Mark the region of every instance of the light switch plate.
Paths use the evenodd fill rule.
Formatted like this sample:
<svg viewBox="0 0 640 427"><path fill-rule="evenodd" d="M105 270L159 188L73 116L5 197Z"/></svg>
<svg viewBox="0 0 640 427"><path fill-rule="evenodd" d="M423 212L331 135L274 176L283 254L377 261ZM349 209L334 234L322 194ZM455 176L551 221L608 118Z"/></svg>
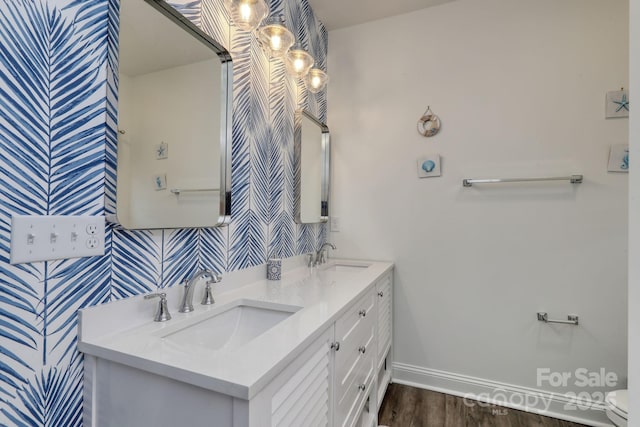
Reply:
<svg viewBox="0 0 640 427"><path fill-rule="evenodd" d="M330 232L340 232L340 219L339 217L331 216L330 219Z"/></svg>
<svg viewBox="0 0 640 427"><path fill-rule="evenodd" d="M31 262L104 255L105 223L105 216L37 216L16 215L12 216L11 238L11 252L10 263L15 264Z"/></svg>

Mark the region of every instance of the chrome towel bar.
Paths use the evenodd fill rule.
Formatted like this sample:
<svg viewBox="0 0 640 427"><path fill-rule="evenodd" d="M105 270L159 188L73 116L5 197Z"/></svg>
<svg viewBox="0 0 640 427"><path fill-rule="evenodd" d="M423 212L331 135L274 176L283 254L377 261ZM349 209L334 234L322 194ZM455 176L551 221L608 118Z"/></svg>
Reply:
<svg viewBox="0 0 640 427"><path fill-rule="evenodd" d="M541 321L547 323L554 323L565 324L578 325L579 323L579 317L576 315L568 315L567 318L569 320L558 320L550 319L548 318L548 314L545 312L539 312L538 311L537 316L538 321Z"/></svg>
<svg viewBox="0 0 640 427"><path fill-rule="evenodd" d="M582 183L583 179L583 175L579 174L575 174L570 176L554 177L521 178L506 178L484 179L463 179L463 187L470 187L474 184L497 183L522 182L550 181L555 181L566 180L573 184L577 184Z"/></svg>
<svg viewBox="0 0 640 427"><path fill-rule="evenodd" d="M174 194L178 195L184 192L206 192L219 191L219 188L197 188L195 189L171 189L170 192Z"/></svg>

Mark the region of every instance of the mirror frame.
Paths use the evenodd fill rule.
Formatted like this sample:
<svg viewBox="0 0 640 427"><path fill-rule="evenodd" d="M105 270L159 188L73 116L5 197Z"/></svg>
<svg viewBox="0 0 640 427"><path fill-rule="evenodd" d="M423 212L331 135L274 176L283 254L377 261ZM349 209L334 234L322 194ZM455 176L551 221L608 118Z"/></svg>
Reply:
<svg viewBox="0 0 640 427"><path fill-rule="evenodd" d="M220 61L221 71L221 90L220 95L221 109L219 142L220 146L220 190L218 219L215 224L209 225L205 228L223 226L229 223L231 219L231 176L232 132L233 67L231 54L215 40L195 25L187 18L170 5L164 0L143 0L164 15L175 24L182 28L196 39L211 49L213 53L217 55ZM180 228L184 227L161 227L165 229ZM117 189L117 163L116 165L116 193ZM118 207L116 203L115 209L117 218ZM135 229L154 229L152 227ZM192 228L203 228L200 226L193 226Z"/></svg>
<svg viewBox="0 0 640 427"><path fill-rule="evenodd" d="M331 168L330 162L331 158L331 151L330 132L328 126L322 122L307 110L297 110L295 117L294 146L295 154L295 214L294 218L297 224L305 224L326 223L329 218L330 176ZM319 221L311 223L305 223L301 221L301 187L302 183L301 176L302 172L301 167L302 122L303 116L309 119L321 129L321 148L322 152L321 179L321 193Z"/></svg>

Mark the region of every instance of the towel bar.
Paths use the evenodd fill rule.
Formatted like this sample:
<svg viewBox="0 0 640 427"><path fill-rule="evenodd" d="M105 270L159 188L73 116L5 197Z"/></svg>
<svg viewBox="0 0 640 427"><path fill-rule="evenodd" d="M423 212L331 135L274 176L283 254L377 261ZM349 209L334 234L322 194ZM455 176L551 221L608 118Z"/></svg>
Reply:
<svg viewBox="0 0 640 427"><path fill-rule="evenodd" d="M537 319L540 321L547 323L554 323L565 324L578 325L579 323L579 317L576 315L568 315L567 318L569 320L558 320L550 319L548 318L548 314L545 312L538 312L537 315Z"/></svg>
<svg viewBox="0 0 640 427"><path fill-rule="evenodd" d="M570 176L556 177L549 177L527 178L503 178L481 179L463 179L463 187L470 187L474 184L483 183L498 183L521 182L553 181L563 180L567 180L573 184L577 184L582 183L583 179L583 175L574 174Z"/></svg>
<svg viewBox="0 0 640 427"><path fill-rule="evenodd" d="M170 192L174 194L178 195L184 192L206 192L219 191L219 188L198 188L196 189L171 189Z"/></svg>

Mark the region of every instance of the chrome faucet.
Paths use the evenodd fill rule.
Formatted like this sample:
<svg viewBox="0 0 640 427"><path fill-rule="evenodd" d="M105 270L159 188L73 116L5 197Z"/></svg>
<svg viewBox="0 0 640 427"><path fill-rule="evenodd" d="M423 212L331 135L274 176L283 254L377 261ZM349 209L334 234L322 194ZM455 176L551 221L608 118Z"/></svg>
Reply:
<svg viewBox="0 0 640 427"><path fill-rule="evenodd" d="M315 258L314 265L319 265L324 264L327 260L325 247L329 247L334 250L337 250L336 246L329 242L325 242L318 250L315 255Z"/></svg>
<svg viewBox="0 0 640 427"><path fill-rule="evenodd" d="M193 295L196 284L198 283L200 279L207 279L206 284L204 296L201 303L204 305L214 304L214 300L211 291L211 284L218 283L222 280L221 276L215 274L209 270L203 269L194 274L190 280L185 278L183 282L185 290L180 305L179 312L186 313L194 310L193 303Z"/></svg>

